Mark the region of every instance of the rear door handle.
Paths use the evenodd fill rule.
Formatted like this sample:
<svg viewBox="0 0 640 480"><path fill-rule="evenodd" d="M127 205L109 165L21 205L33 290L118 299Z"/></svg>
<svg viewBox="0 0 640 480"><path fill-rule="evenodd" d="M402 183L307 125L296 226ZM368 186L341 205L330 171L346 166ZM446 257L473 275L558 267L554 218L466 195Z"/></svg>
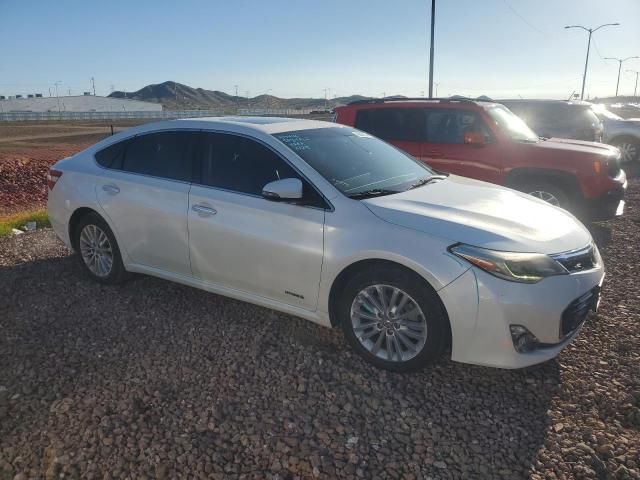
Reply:
<svg viewBox="0 0 640 480"><path fill-rule="evenodd" d="M205 205L195 204L192 206L192 210L198 213L199 215L204 216L209 216L214 215L218 212L213 208Z"/></svg>
<svg viewBox="0 0 640 480"><path fill-rule="evenodd" d="M120 190L117 186L106 184L108 185L103 185L102 190L112 195L115 195L119 193L121 191Z"/></svg>

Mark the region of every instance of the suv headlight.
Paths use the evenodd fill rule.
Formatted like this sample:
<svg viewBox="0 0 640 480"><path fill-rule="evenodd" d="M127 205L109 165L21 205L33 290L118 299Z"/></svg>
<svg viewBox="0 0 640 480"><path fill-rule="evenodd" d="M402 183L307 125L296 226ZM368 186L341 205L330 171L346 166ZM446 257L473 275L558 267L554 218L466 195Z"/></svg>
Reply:
<svg viewBox="0 0 640 480"><path fill-rule="evenodd" d="M546 254L509 252L486 249L464 244L457 244L449 248L450 252L462 258L492 275L505 280L523 283L536 283L547 277L557 275L564 275L569 273L561 264Z"/></svg>

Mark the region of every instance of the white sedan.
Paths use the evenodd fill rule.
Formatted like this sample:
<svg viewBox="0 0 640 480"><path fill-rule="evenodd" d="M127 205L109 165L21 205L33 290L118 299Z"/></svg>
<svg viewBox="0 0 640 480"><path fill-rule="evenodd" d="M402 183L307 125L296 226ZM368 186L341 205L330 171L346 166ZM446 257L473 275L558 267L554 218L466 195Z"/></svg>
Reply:
<svg viewBox="0 0 640 480"><path fill-rule="evenodd" d="M109 284L124 281L130 272L148 274L289 313L329 327L341 327L354 350L376 366L400 372L418 369L448 351L454 361L516 369L555 357L579 331L589 311L596 308L604 275L602 261L587 229L569 213L518 192L461 177L441 175L379 139L352 128L325 122L277 118L228 117L160 122L126 130L54 165L49 172L49 217L58 236L76 253L94 280Z"/></svg>

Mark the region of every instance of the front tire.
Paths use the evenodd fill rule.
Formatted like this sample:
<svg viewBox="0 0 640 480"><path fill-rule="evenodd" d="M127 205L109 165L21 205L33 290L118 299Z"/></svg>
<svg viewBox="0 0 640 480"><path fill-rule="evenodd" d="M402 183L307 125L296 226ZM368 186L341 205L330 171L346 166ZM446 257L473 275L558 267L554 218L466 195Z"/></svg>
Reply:
<svg viewBox="0 0 640 480"><path fill-rule="evenodd" d="M447 316L435 291L420 277L416 274L398 267L376 266L360 272L350 279L340 297L337 311L342 328L348 341L354 350L366 360L377 367L396 372L407 372L419 370L439 357L447 346L449 333Z"/></svg>
<svg viewBox="0 0 640 480"><path fill-rule="evenodd" d="M80 260L86 272L96 281L106 284L118 284L125 280L129 273L125 270L115 236L104 219L95 213L89 213L81 218L75 229L75 245L79 254Z"/></svg>
<svg viewBox="0 0 640 480"><path fill-rule="evenodd" d="M529 181L521 185L518 189L523 192L536 198L543 200L552 205L568 210L572 208L571 196L567 193L566 189L552 182L542 180L538 181Z"/></svg>
<svg viewBox="0 0 640 480"><path fill-rule="evenodd" d="M640 160L640 142L638 139L627 137L623 137L616 139L611 143L615 146L620 149L621 155L621 163L629 163Z"/></svg>

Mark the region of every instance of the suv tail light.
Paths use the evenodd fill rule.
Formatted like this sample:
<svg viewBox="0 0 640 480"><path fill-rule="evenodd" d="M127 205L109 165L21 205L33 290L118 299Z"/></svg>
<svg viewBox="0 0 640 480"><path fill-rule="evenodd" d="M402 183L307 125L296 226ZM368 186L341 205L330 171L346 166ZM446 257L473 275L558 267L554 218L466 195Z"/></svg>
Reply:
<svg viewBox="0 0 640 480"><path fill-rule="evenodd" d="M51 168L48 173L47 178L47 183L49 190L52 190L55 186L60 177L64 174L63 173L62 171Z"/></svg>

